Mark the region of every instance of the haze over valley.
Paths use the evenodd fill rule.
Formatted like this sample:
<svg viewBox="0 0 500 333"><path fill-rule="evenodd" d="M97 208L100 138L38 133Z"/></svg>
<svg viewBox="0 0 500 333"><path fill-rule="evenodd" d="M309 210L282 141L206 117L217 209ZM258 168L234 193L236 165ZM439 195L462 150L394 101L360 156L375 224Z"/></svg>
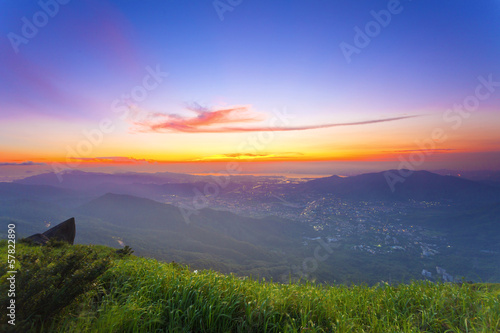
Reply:
<svg viewBox="0 0 500 333"><path fill-rule="evenodd" d="M408 172L409 176L392 192L386 177L390 172L398 174L398 169L384 172L347 177L301 178L243 176L204 176L169 173L133 173L111 174L70 171L58 175L50 173L29 177L10 183L0 183L0 217L5 226L14 221L18 224L20 234L25 236L50 227L69 216L75 216L78 224L77 242L87 244L104 244L115 247L130 246L140 255L187 264L195 269L212 268L222 272L286 282L290 279L305 279L328 283L374 283L382 281L407 282L413 279L443 279L436 271L436 265L458 279L498 283L500 275L500 225L499 218L500 184L486 175L483 180L472 180L422 171Z"/></svg>

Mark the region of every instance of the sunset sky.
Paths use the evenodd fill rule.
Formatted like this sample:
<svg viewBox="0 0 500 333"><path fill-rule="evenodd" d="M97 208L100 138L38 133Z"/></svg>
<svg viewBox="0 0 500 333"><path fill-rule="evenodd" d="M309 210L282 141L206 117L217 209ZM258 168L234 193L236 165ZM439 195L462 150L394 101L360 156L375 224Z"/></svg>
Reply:
<svg viewBox="0 0 500 333"><path fill-rule="evenodd" d="M500 169L500 1L414 0L399 1L301 0L266 1L244 0L197 1L193 0L101 1L60 0L24 1L8 0L0 3L0 174L30 173L65 169L201 172L222 169L230 161L238 161L248 173L283 172L330 174L351 169L378 170L396 168L405 160L418 169Z"/></svg>

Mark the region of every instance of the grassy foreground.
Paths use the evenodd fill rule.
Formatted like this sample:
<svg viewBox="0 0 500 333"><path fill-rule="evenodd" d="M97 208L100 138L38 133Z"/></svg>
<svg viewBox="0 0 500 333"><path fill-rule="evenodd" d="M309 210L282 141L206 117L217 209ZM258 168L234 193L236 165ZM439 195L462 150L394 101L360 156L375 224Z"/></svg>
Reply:
<svg viewBox="0 0 500 333"><path fill-rule="evenodd" d="M15 327L7 324L6 310L2 310L0 331L90 332L422 332L500 332L500 289L498 285L470 284L449 284L422 282L392 286L381 284L377 286L327 286L308 284L282 284L265 282L207 271L194 272L187 268L174 263L170 264L123 254L117 254L114 249L100 246L70 246L58 244L48 247L31 246L16 244L18 271L16 278L16 297L17 307ZM7 295L6 266L0 267L1 307L5 309L9 301ZM6 242L0 242L1 255L6 258L7 248Z"/></svg>

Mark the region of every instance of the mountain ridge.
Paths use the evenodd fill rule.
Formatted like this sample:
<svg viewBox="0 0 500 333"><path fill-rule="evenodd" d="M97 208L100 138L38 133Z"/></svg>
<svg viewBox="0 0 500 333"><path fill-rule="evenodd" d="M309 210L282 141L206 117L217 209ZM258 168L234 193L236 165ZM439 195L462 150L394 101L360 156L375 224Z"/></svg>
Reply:
<svg viewBox="0 0 500 333"><path fill-rule="evenodd" d="M344 177L333 176L311 180L302 185L303 189L325 194L334 194L345 198L363 200L407 200L430 201L444 200L454 202L490 200L500 200L500 190L493 186L479 182L452 176L444 176L423 170L419 171L399 170L388 170L382 172L361 174L356 176ZM393 181L392 188L390 181ZM409 175L404 177L400 175Z"/></svg>

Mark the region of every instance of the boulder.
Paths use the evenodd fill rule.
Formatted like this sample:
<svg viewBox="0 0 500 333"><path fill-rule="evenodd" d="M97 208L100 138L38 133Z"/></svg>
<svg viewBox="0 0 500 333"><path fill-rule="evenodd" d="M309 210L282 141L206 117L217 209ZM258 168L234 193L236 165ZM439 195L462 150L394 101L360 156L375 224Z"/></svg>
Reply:
<svg viewBox="0 0 500 333"><path fill-rule="evenodd" d="M75 218L71 218L61 223L46 231L42 234L35 234L27 237L27 239L39 244L45 245L49 240L53 239L66 242L73 245L75 239L76 231Z"/></svg>
<svg viewBox="0 0 500 333"><path fill-rule="evenodd" d="M38 233L25 238L25 239L37 244L44 245L49 241L49 238L48 238L42 234Z"/></svg>

